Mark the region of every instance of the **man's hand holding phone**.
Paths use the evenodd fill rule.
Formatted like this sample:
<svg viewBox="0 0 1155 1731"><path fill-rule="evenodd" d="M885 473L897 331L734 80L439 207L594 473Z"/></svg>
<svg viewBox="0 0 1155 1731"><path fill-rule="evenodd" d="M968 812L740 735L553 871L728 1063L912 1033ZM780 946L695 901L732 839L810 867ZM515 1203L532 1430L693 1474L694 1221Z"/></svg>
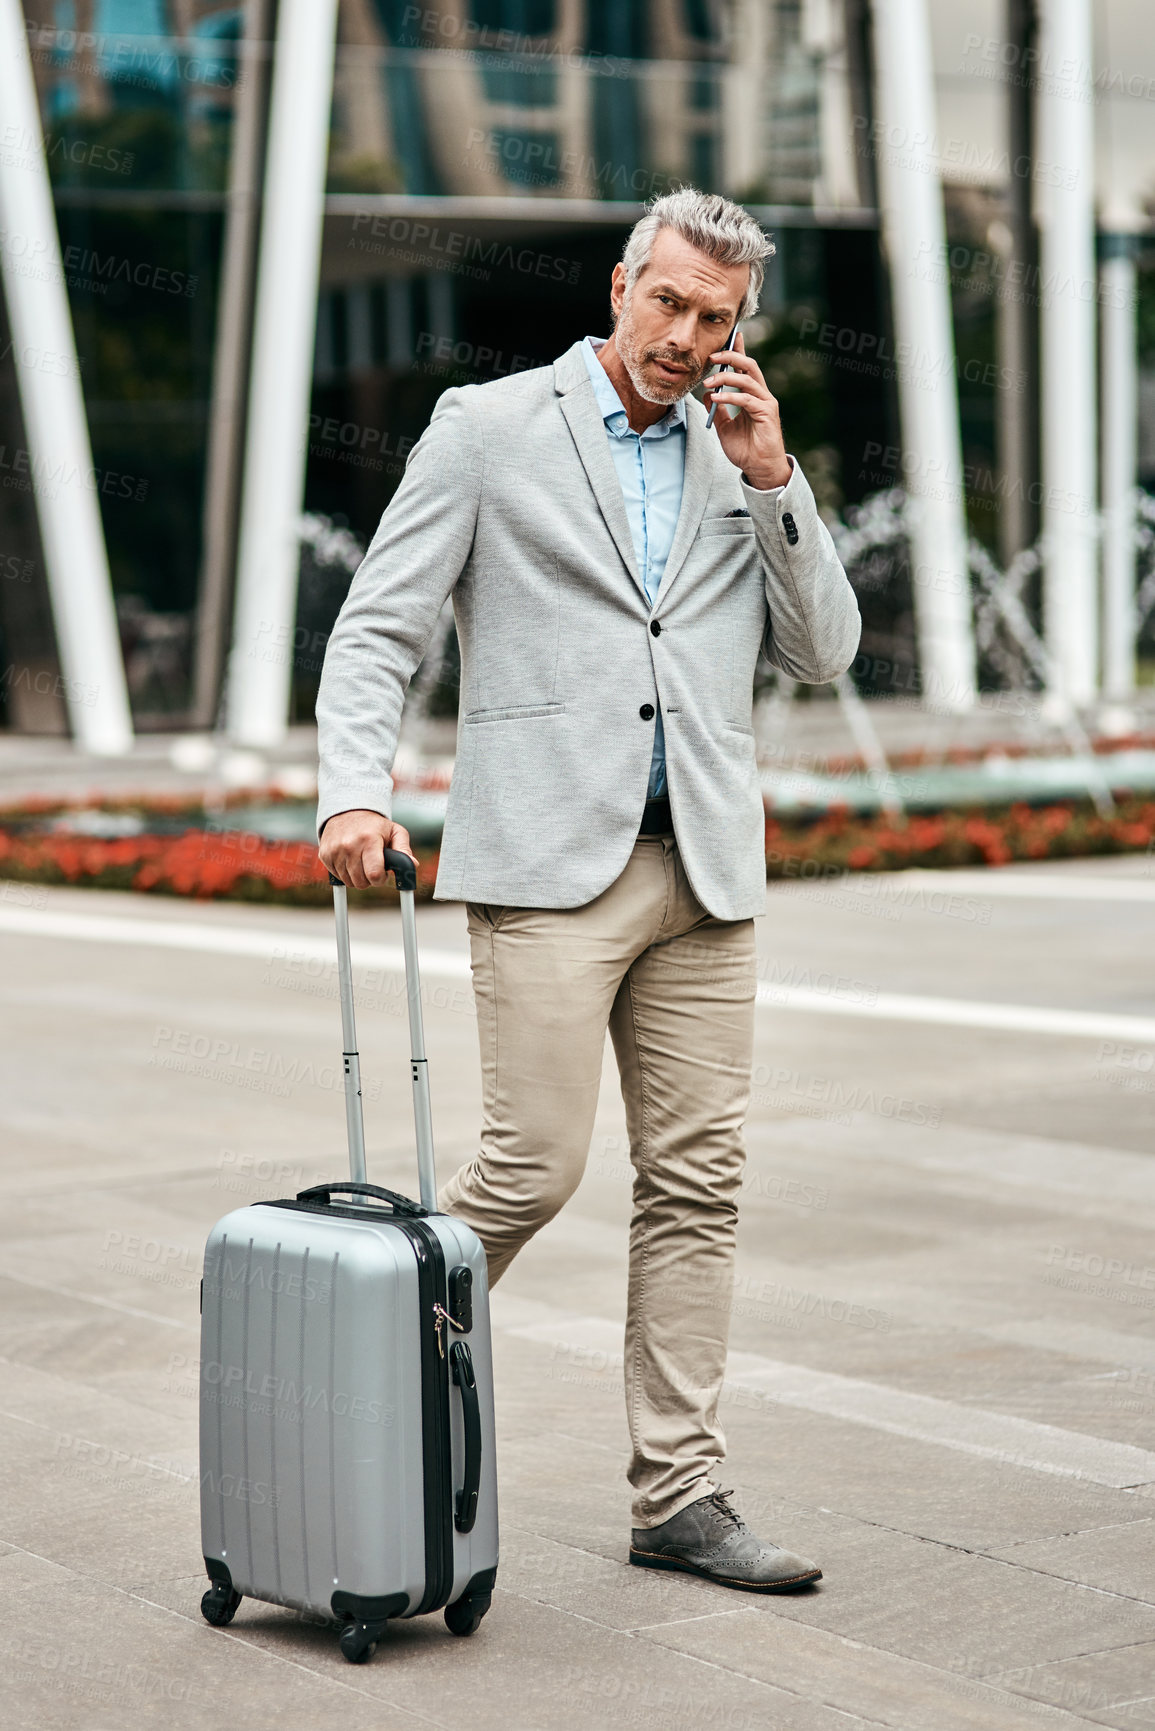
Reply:
<svg viewBox="0 0 1155 1731"><path fill-rule="evenodd" d="M325 822L320 840L319 853L322 863L348 887L363 889L380 885L385 881L384 850L393 849L406 853L417 863L408 832L385 816L374 811L358 809L337 813Z"/></svg>
<svg viewBox="0 0 1155 1731"><path fill-rule="evenodd" d="M739 331L730 348L713 353L709 359L722 365L706 382L706 394L712 408L726 405L743 411L731 419L723 414L714 427L727 458L742 471L749 484L760 491L782 486L789 482L793 467L785 451L777 400L773 397L756 361L745 354L743 334Z"/></svg>

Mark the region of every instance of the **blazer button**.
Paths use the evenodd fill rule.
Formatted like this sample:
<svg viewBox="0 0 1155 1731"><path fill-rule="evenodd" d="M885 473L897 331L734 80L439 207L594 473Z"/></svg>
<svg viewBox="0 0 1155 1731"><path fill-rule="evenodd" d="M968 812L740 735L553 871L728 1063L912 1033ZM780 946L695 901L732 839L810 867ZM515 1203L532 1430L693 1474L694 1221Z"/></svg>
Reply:
<svg viewBox="0 0 1155 1731"><path fill-rule="evenodd" d="M792 513L783 513L782 524L789 545L794 546L799 542L799 534Z"/></svg>
<svg viewBox="0 0 1155 1731"><path fill-rule="evenodd" d="M662 627L659 621L652 620L649 628L652 635L656 637L660 635Z"/></svg>
<svg viewBox="0 0 1155 1731"><path fill-rule="evenodd" d="M655 709L653 705L646 703L640 707L639 714L644 721L649 721L653 719L655 715Z"/></svg>

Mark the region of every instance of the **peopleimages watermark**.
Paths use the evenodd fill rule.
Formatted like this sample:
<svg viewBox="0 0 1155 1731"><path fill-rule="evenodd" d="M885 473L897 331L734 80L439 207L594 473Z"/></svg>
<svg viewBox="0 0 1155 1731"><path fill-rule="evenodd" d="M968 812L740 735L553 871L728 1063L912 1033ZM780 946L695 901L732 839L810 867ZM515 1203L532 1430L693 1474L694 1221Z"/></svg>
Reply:
<svg viewBox="0 0 1155 1731"><path fill-rule="evenodd" d="M440 224L404 217L359 213L352 218L353 235L348 244L364 251L396 253L398 246L410 249L398 255L408 262L427 263L429 253L441 255L443 270L466 269L467 273L488 280L494 270L505 269L519 275L574 284L581 278L581 262L529 247L515 248L512 244L496 239L487 242L480 236L457 230L443 230ZM387 241L393 244L385 248L372 244L376 241ZM369 236L359 235L367 227Z"/></svg>
<svg viewBox="0 0 1155 1731"><path fill-rule="evenodd" d="M970 32L964 39L964 59L978 52L985 65L965 65L960 69L970 75L993 79L1027 89L1048 89L1078 102L1093 103L1102 95L1117 94L1147 100L1155 98L1155 77L1106 66L1096 73L1090 62L1069 58L1058 62L1048 48Z"/></svg>
<svg viewBox="0 0 1155 1731"><path fill-rule="evenodd" d="M759 1063L752 1069L752 1084L755 1089L769 1088L772 1092L759 1098L760 1105L770 1103L794 1110L806 1104L845 1114L845 1122L851 1122L850 1114L857 1112L871 1113L899 1122L925 1127L938 1127L942 1114L941 1106L928 1105L915 1099L861 1084L846 1083L837 1078L818 1074L808 1076L792 1067Z"/></svg>
<svg viewBox="0 0 1155 1731"><path fill-rule="evenodd" d="M1155 1062L1155 1051L1113 1041L1100 1042L1097 1054L1097 1067L1092 1074L1092 1080L1106 1082L1111 1086L1130 1092L1146 1093L1155 1091L1155 1080L1150 1078Z"/></svg>
<svg viewBox="0 0 1155 1731"><path fill-rule="evenodd" d="M575 177L598 187L601 197L613 191L622 198L647 199L675 189L681 180L667 171L633 168L617 159L599 159L572 149L556 151L551 138L498 127L486 130L471 128L467 136L466 153L458 166L472 168L500 165L507 179L521 185L558 186Z"/></svg>
<svg viewBox="0 0 1155 1731"><path fill-rule="evenodd" d="M835 974L828 970L814 970L798 964L784 964L776 958L761 958L756 969L759 982L758 994L761 1001L789 1005L791 992L808 992L870 1007L877 1003L878 988L873 984L851 976Z"/></svg>
<svg viewBox="0 0 1155 1731"><path fill-rule="evenodd" d="M79 1469L92 1473L114 1472L122 1475L147 1477L188 1482L191 1476L183 1460L141 1456L70 1433L55 1433L50 1459L75 1474Z"/></svg>
<svg viewBox="0 0 1155 1731"><path fill-rule="evenodd" d="M340 1065L326 1063L316 1064L311 1060L289 1059L274 1051L240 1044L229 1039L199 1034L164 1024L155 1029L149 1065L286 1098L299 1085L313 1086L339 1093L344 1091L344 1075ZM364 1095L372 1101L378 1097L382 1083L378 1081L364 1084ZM310 859L316 852L309 846Z"/></svg>
<svg viewBox="0 0 1155 1731"><path fill-rule="evenodd" d="M486 345L476 344L428 331L421 331L416 338L415 351L419 361L425 361L425 371L448 372L448 364L490 376L508 376L543 364L531 356L514 353L507 358L503 350ZM432 361L448 363L442 367L433 367Z"/></svg>
<svg viewBox="0 0 1155 1731"><path fill-rule="evenodd" d="M199 276L147 261L133 260L113 254L99 254L95 250L70 244L64 247L61 256L64 271L85 275L105 289L112 283L121 283L172 295L180 295L190 299L196 292Z"/></svg>
<svg viewBox="0 0 1155 1731"><path fill-rule="evenodd" d="M226 56L209 53L203 57L187 52L182 44L180 50L147 48L141 44L152 39L135 34L114 35L45 26L28 19L29 52L33 62L59 71L61 57L69 57L71 73L89 73L120 85L133 85L153 89L160 83L168 86L174 79L223 89L235 88L240 81Z"/></svg>
<svg viewBox="0 0 1155 1731"><path fill-rule="evenodd" d="M52 376L79 378L82 361L75 353L63 353L29 344L17 345L10 340L0 351L0 362L11 359L15 365ZM0 249L4 249L4 236L0 232Z"/></svg>
<svg viewBox="0 0 1155 1731"><path fill-rule="evenodd" d="M501 55L501 70L533 70L546 67L564 66L571 69L594 70L603 75L630 76L632 63L592 48L563 47L550 39L552 32L533 34L508 28L496 28L468 14L472 9L461 8L462 17L455 12L414 5L405 7L396 41L399 47L422 47L433 37L442 48L448 45L466 54L483 53Z"/></svg>
<svg viewBox="0 0 1155 1731"><path fill-rule="evenodd" d="M787 1328L797 1327L802 1317L818 1316L825 1320L885 1333L890 1331L893 1319L890 1313L857 1301L828 1296L771 1279L760 1279L746 1273L734 1276L714 1270L704 1270L688 1279L685 1287L669 1295L696 1308L723 1309L735 1315L775 1321L782 1317Z"/></svg>
<svg viewBox="0 0 1155 1731"><path fill-rule="evenodd" d="M416 438L405 435L391 437L389 430L312 413L308 421L310 433L318 435L308 443L309 454L315 457L326 457L360 468L398 473L403 471L407 457L417 442ZM384 457L392 457L394 461L386 462Z"/></svg>
<svg viewBox="0 0 1155 1731"><path fill-rule="evenodd" d="M104 295L114 283L189 298L196 294L199 276L148 260L133 259L116 253L102 253L90 248L69 243L58 255L49 239L32 237L17 231L0 230L0 246L16 273L37 281L59 283L73 289ZM20 364L37 366L38 370L75 372L79 363L73 355L54 357L32 349L28 355L18 350L14 358ZM4 359L11 351L11 345L4 352Z"/></svg>
<svg viewBox="0 0 1155 1731"><path fill-rule="evenodd" d="M391 1403L322 1383L312 1383L246 1366L176 1353L170 1355L168 1369L170 1376L184 1372L197 1378L202 1399L213 1404L241 1407L249 1413L278 1418L294 1424L302 1424L306 1416L315 1412L391 1429L396 1424L396 1409ZM310 1283L319 1289L311 1277L287 1275L274 1290L309 1299L303 1288ZM294 1279L299 1287L295 1294L289 1292ZM206 1293L211 1289L206 1272Z"/></svg>
<svg viewBox="0 0 1155 1731"><path fill-rule="evenodd" d="M49 895L48 890L42 886L34 886L28 883L6 879L0 881L0 902L8 902L20 906L42 909L48 905Z"/></svg>
<svg viewBox="0 0 1155 1731"><path fill-rule="evenodd" d="M34 560L0 552L0 579L27 584L31 583L36 567Z"/></svg>
<svg viewBox="0 0 1155 1731"><path fill-rule="evenodd" d="M969 292L997 293L1005 299L1036 306L1048 306L1061 297L1125 310L1137 306L1138 294L1125 291L1119 283L1097 276L1079 279L1054 269L1047 271L1020 258L1004 256L998 250L977 248L953 242L921 241L909 274L923 281L966 287Z"/></svg>
<svg viewBox="0 0 1155 1731"><path fill-rule="evenodd" d="M1032 503L1083 517L1093 514L1090 495L1078 495L1064 488L1033 483L1025 487L1022 480L1000 474L989 466L966 464L952 475L942 460L870 439L864 445L863 464L879 459L882 467L873 473L862 469L859 474L878 479L880 485L893 484L894 475L900 473L915 496L962 502L965 495L988 493L1002 498L1024 496Z"/></svg>
<svg viewBox="0 0 1155 1731"><path fill-rule="evenodd" d="M97 168L105 172L123 175L131 173L136 154L113 146L62 136L41 140L40 136L19 125L10 123L0 131L0 158L7 167L27 166L35 167L43 155L50 167L59 164Z"/></svg>
<svg viewBox="0 0 1155 1731"><path fill-rule="evenodd" d="M860 135L855 145L856 156L887 161L918 172L935 174L949 170L953 176L968 175L983 183L998 178L1028 179L1037 184L1072 191L1078 187L1078 171L1025 153L1013 157L997 147L982 149L972 140L954 136L943 141L935 134L857 114L852 124Z"/></svg>
<svg viewBox="0 0 1155 1731"><path fill-rule="evenodd" d="M557 1339L552 1342L552 1355L545 1372L550 1379L604 1390L608 1375L623 1370L623 1351ZM761 1410L772 1404L772 1397L748 1385L725 1380L718 1396L718 1404ZM667 1365L664 1380L689 1395L700 1395L706 1390L691 1378L678 1373L674 1366Z"/></svg>
<svg viewBox="0 0 1155 1731"><path fill-rule="evenodd" d="M1060 1244L1051 1244L1045 1258L1048 1271L1043 1277L1046 1283L1137 1308L1155 1309L1155 1264L1138 1265L1121 1258Z"/></svg>
<svg viewBox="0 0 1155 1731"><path fill-rule="evenodd" d="M963 382L981 384L1018 395L1025 389L1028 374L992 362L981 362L973 357L961 361L955 352L935 355L908 342L891 343L887 335L823 322L806 315L799 325L800 341L813 336L824 353L811 349L802 350L803 357L885 378L906 377L929 388L935 380L952 373Z"/></svg>
<svg viewBox="0 0 1155 1731"><path fill-rule="evenodd" d="M829 1192L825 1186L777 1173L760 1171L747 1165L741 1184L741 1195L752 1195L802 1210L823 1210L828 1206ZM595 1176L618 1182L632 1182L636 1174L634 1165L628 1156L629 1148L628 1138L609 1135L602 1138L602 1152L591 1159L591 1170Z"/></svg>
<svg viewBox="0 0 1155 1731"><path fill-rule="evenodd" d="M636 1670L613 1672L600 1662L596 1665L569 1665L552 1671L553 1692L568 1700L580 1697L613 1704L602 1723L618 1728L634 1724L645 1727L686 1725L688 1700L684 1683L679 1680L664 1683L651 1681ZM708 1720L712 1731L765 1731L769 1722L766 1704L752 1710L719 1699L716 1692L709 1706ZM588 1722L592 1715L582 1715Z"/></svg>
<svg viewBox="0 0 1155 1731"><path fill-rule="evenodd" d="M274 1184L280 1192L294 1186L303 1187L308 1183L321 1181L311 1177L306 1179L304 1167L299 1163L292 1163L254 1155L250 1152L237 1152L226 1147L218 1158L218 1171L212 1187L233 1192L250 1193L256 1183Z"/></svg>
<svg viewBox="0 0 1155 1731"><path fill-rule="evenodd" d="M8 700L13 693L59 698L71 706L94 707L99 701L100 688L97 684L85 682L41 668L35 671L27 665L9 663L0 672L0 686Z"/></svg>
<svg viewBox="0 0 1155 1731"><path fill-rule="evenodd" d="M54 467L45 456L38 457L25 448L0 445L0 471L3 475L2 485L54 498L56 493L47 489L70 485L79 480L89 491L105 496L142 501L147 497L150 482L146 479L95 466L84 469L61 460Z"/></svg>
<svg viewBox="0 0 1155 1731"><path fill-rule="evenodd" d="M118 1229L110 1229L105 1236L102 1256L98 1264L101 1270L148 1280L156 1284L184 1288L195 1286L200 1279L201 1259L199 1252L138 1233L125 1233Z"/></svg>
<svg viewBox="0 0 1155 1731"><path fill-rule="evenodd" d="M339 996L336 962L277 947L271 953L268 970L262 977L262 983L301 994L335 1001ZM393 967L358 968L358 1004L368 1011L400 1017L408 1013L406 983L403 968ZM476 1007L471 985L425 979L421 983L422 1002L426 1009L451 1011L476 1018Z"/></svg>
<svg viewBox="0 0 1155 1731"><path fill-rule="evenodd" d="M773 881L786 887L806 888L808 905L827 906L897 922L909 911L953 918L969 924L990 925L992 902L919 880L911 886L904 875L854 873L846 866L788 855L777 849L767 849L767 864L777 867ZM880 665L889 671L892 663L885 662Z"/></svg>

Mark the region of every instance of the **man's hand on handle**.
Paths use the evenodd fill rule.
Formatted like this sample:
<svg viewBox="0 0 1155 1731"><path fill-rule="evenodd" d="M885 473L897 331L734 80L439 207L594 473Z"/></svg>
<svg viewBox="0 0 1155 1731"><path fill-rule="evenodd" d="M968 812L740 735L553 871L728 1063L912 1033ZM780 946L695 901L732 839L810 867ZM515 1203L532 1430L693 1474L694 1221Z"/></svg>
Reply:
<svg viewBox="0 0 1155 1731"><path fill-rule="evenodd" d="M388 848L406 853L417 863L408 832L385 816L374 811L358 809L337 813L325 822L320 840L319 853L322 863L348 887L361 889L382 884L385 880L384 851Z"/></svg>

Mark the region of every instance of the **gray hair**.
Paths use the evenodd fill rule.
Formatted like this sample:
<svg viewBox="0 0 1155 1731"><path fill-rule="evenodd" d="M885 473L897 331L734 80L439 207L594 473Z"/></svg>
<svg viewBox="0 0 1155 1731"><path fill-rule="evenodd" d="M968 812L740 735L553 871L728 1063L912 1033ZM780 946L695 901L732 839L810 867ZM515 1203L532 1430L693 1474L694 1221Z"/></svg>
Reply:
<svg viewBox="0 0 1155 1731"><path fill-rule="evenodd" d="M670 228L717 263L725 265L749 264L749 282L738 316L743 321L755 313L764 278L764 261L775 253L775 247L756 220L744 209L722 196L684 186L656 199L631 231L621 259L626 271L626 289L628 294L651 257L654 240L661 229Z"/></svg>

